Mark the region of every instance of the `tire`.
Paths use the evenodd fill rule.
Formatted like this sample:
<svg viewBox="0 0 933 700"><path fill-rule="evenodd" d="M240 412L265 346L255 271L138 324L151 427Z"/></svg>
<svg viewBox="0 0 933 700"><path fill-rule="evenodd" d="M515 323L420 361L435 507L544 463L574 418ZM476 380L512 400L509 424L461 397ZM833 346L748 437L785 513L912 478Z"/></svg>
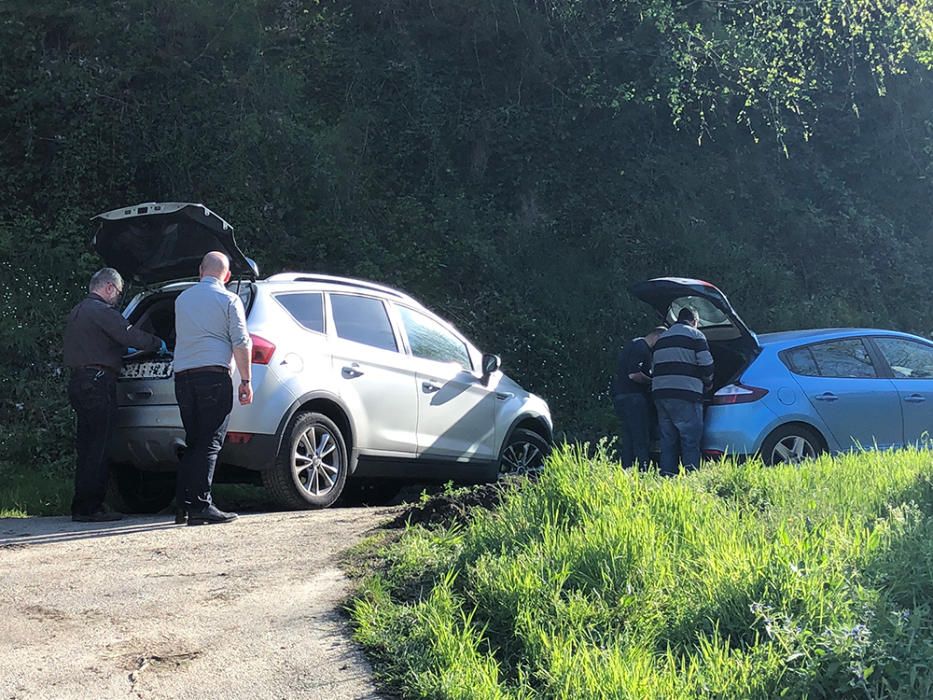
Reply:
<svg viewBox="0 0 933 700"><path fill-rule="evenodd" d="M126 464L111 465L107 496L108 503L117 511L125 513L143 513L150 514L162 511L171 503L174 497L175 485L174 475L160 472L148 472Z"/></svg>
<svg viewBox="0 0 933 700"><path fill-rule="evenodd" d="M766 465L785 464L798 464L808 459L814 459L825 451L823 438L817 431L804 425L792 424L779 427L767 436L762 445L760 452L761 458Z"/></svg>
<svg viewBox="0 0 933 700"><path fill-rule="evenodd" d="M543 466L544 460L550 451L550 445L538 434L533 431L522 428L517 428L512 432L501 451L499 461L499 476L510 474L523 474L540 470Z"/></svg>
<svg viewBox="0 0 933 700"><path fill-rule="evenodd" d="M346 483L348 468L348 453L344 439L339 429L332 420L323 414L311 412L298 412L290 423L272 469L262 472L263 483L276 503L288 509L324 508L333 504L341 494Z"/></svg>

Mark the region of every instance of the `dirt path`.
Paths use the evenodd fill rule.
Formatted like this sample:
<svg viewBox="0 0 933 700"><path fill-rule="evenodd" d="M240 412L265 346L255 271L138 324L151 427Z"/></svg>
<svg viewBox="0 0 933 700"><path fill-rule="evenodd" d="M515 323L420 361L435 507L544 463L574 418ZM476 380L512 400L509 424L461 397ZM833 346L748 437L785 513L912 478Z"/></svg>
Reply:
<svg viewBox="0 0 933 700"><path fill-rule="evenodd" d="M338 566L340 554L394 514L390 509L336 508L322 511L246 515L226 526L177 527L164 516L131 518L118 523L80 524L61 517L0 521L0 700L12 698L320 698L330 700L377 698L366 661L350 640L347 619L339 609L349 593L349 583Z"/></svg>

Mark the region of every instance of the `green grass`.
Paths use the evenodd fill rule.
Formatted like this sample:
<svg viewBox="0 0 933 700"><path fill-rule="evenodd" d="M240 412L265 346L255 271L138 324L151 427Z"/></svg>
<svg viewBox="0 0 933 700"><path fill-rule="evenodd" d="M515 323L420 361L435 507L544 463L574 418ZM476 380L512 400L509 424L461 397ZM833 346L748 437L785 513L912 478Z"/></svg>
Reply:
<svg viewBox="0 0 933 700"><path fill-rule="evenodd" d="M933 452L863 453L819 460L798 468L724 462L674 480L623 470L602 452L590 460L580 449L565 447L553 456L541 480L509 495L496 512L480 512L468 527L429 531L416 526L382 549L383 566L366 581L352 608L357 638L371 651L381 677L408 698L611 698L930 697L933 693L933 485Z"/></svg>
<svg viewBox="0 0 933 700"><path fill-rule="evenodd" d="M56 467L43 467L27 468L0 462L0 518L37 516L42 515L57 515L69 513L71 500L73 493L73 474Z"/></svg>

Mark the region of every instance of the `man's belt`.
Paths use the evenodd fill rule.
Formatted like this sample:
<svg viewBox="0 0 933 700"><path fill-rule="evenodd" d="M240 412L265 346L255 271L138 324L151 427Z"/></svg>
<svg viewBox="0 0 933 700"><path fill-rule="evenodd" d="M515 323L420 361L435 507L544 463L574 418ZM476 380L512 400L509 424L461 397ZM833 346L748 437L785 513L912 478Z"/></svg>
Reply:
<svg viewBox="0 0 933 700"><path fill-rule="evenodd" d="M198 367L175 372L175 377L182 377L202 373L222 373L230 376L230 369L227 367L212 365L210 366Z"/></svg>
<svg viewBox="0 0 933 700"><path fill-rule="evenodd" d="M101 371L113 376L117 376L118 372L117 370L111 367L105 365L97 364L87 364L75 369L83 370L94 371L100 372Z"/></svg>

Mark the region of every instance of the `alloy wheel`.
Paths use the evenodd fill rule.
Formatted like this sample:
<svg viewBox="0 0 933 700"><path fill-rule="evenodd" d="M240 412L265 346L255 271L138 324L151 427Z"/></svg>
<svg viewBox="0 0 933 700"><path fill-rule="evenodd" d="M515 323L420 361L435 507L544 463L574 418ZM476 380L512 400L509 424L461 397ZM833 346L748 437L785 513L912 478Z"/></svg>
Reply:
<svg viewBox="0 0 933 700"><path fill-rule="evenodd" d="M312 425L300 435L292 450L292 468L301 487L311 495L320 496L332 490L337 482L338 476L342 467L341 453L333 436L327 429L319 425Z"/></svg>
<svg viewBox="0 0 933 700"><path fill-rule="evenodd" d="M779 440L772 451L771 460L772 464L782 463L793 464L798 464L808 459L814 459L817 455L817 451L814 447L806 438L796 435L790 435Z"/></svg>
<svg viewBox="0 0 933 700"><path fill-rule="evenodd" d="M500 466L500 473L514 473L523 474L540 468L545 454L535 445L529 442L520 441L508 445L502 455Z"/></svg>

